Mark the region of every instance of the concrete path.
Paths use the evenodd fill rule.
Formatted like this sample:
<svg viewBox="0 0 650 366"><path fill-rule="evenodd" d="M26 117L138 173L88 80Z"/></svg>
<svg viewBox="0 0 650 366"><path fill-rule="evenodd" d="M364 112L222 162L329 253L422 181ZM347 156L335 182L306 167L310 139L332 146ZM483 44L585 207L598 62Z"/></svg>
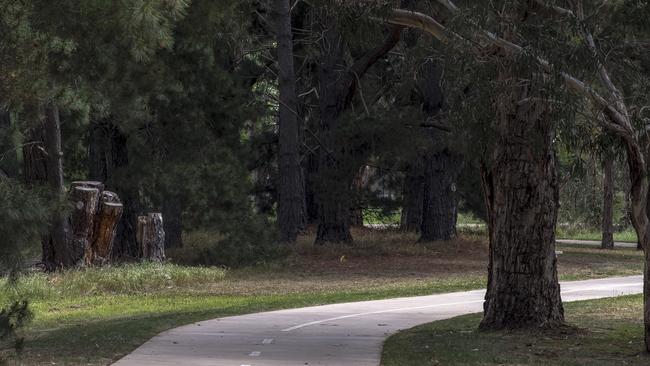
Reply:
<svg viewBox="0 0 650 366"><path fill-rule="evenodd" d="M595 246L600 247L602 241L586 240L561 239L555 241L560 244L578 245L582 245ZM615 247L628 248L636 248L638 244L629 242L614 242Z"/></svg>
<svg viewBox="0 0 650 366"><path fill-rule="evenodd" d="M271 366L310 365L370 365L375 366L379 364L382 344L390 334L424 323L482 311L484 290L471 291L427 296L338 304L277 311L209 320L166 331L155 337L115 364L120 366L153 365ZM573 301L642 293L642 276L634 276L562 283L562 296L564 301Z"/></svg>

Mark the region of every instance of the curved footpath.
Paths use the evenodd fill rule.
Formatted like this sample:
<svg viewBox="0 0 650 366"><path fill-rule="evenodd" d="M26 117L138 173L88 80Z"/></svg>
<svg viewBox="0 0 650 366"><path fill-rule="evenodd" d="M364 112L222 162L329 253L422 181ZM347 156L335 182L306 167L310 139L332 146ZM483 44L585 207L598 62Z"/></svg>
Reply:
<svg viewBox="0 0 650 366"><path fill-rule="evenodd" d="M152 365L270 366L303 365L378 365L383 342L390 334L424 323L482 311L484 290L471 291L416 297L339 304L284 310L215 319L196 323L166 331L150 340L115 364L119 366ZM561 283L563 301L574 301L642 293L642 276L633 276Z"/></svg>

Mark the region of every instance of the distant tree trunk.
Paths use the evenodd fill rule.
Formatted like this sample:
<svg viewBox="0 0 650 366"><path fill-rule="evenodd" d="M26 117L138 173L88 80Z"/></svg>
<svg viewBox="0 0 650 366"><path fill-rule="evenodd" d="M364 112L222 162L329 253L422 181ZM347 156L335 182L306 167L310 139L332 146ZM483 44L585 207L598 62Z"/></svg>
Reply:
<svg viewBox="0 0 650 366"><path fill-rule="evenodd" d="M456 180L460 171L461 159L446 148L427 157L425 171L423 197L423 208L420 242L426 242L450 240L456 237L457 206L456 189Z"/></svg>
<svg viewBox="0 0 650 366"><path fill-rule="evenodd" d="M508 83L511 96L505 93L495 96L498 100L495 127L498 138L490 155L490 159L482 169L482 177L488 215L490 249L487 291L484 306L484 315L480 328L485 329L519 328L526 327L554 327L563 324L564 318L556 267L555 242L555 229L558 209L559 189L553 145L554 135L554 124L549 119L548 106L532 97L528 86L513 86L511 77L502 75L500 81Z"/></svg>
<svg viewBox="0 0 650 366"><path fill-rule="evenodd" d="M180 248L183 246L182 235L183 230L182 215L182 202L179 197L168 197L163 203L162 207L163 225L165 233L165 249L174 248Z"/></svg>
<svg viewBox="0 0 650 366"><path fill-rule="evenodd" d="M461 170L461 159L448 148L448 132L433 128L430 132L431 138L431 148L425 157L423 203L423 207L419 241L426 242L445 240L450 240L456 236L457 201L456 194L456 181ZM447 108L442 83L442 68L430 59L422 65L420 81L418 86L422 100L422 109L427 120L442 123L446 121L445 112Z"/></svg>
<svg viewBox="0 0 650 366"><path fill-rule="evenodd" d="M316 189L318 177L318 155L314 153L308 153L303 166L303 173L305 184L305 215L306 225L318 223L318 211Z"/></svg>
<svg viewBox="0 0 650 366"><path fill-rule="evenodd" d="M64 184L63 169L63 158L59 112L58 107L52 104L45 106L44 140L46 173L48 185L56 193L56 197L62 201L65 199L66 191ZM77 248L71 245L72 235L68 216L59 210L56 210L52 222L52 226L49 234L44 243L44 252L47 256L44 260L45 266L50 270L57 268L68 268L74 266L83 256L83 248Z"/></svg>
<svg viewBox="0 0 650 366"><path fill-rule="evenodd" d="M105 182L108 188L118 193L123 203L123 212L116 230L116 238L112 250L114 259L123 258L138 258L139 250L136 240L136 228L137 218L140 211L140 199L136 183L127 180L122 173L128 166L129 162L126 136L109 120L94 122L91 127L91 135L88 156L88 175L90 179Z"/></svg>
<svg viewBox="0 0 650 366"><path fill-rule="evenodd" d="M319 140L317 184L314 190L319 213L316 243L332 242L337 243L349 243L353 241L350 232L350 213L351 185L360 165L352 167L350 162L359 157L357 151L350 151L344 145L338 132L341 114L348 109L357 90L359 81L369 68L388 53L399 42L402 26L394 26L384 44L374 49L349 67L346 62L346 44L338 29L337 22L330 13L324 16L322 33L319 42L321 53L318 75L319 116L320 120L318 135Z"/></svg>
<svg viewBox="0 0 650 366"><path fill-rule="evenodd" d="M364 227L363 206L363 198L365 186L367 181L368 167L365 165L359 169L352 182L352 203L350 210L350 223L351 227Z"/></svg>
<svg viewBox="0 0 650 366"><path fill-rule="evenodd" d="M603 163L603 190L604 194L603 199L602 235L601 247L604 249L614 249L613 230L613 216L614 194L613 169L613 160L609 158L606 158Z"/></svg>
<svg viewBox="0 0 650 366"><path fill-rule="evenodd" d="M273 8L276 13L276 30L279 83L279 152L278 163L279 167L278 218L281 242L291 243L295 242L299 232L304 226L304 185L300 162L301 138L300 125L298 117L298 102L296 94L296 85L293 56L293 43L291 25L291 9L290 0L273 0Z"/></svg>
<svg viewBox="0 0 650 366"><path fill-rule="evenodd" d="M406 176L404 177L402 210L400 222L400 230L408 232L415 232L419 233L422 223L424 192L424 177L422 169L419 165L411 165L407 170Z"/></svg>
<svg viewBox="0 0 650 366"><path fill-rule="evenodd" d="M349 202L351 198L350 186L354 177L353 168L341 165L339 153L340 145L335 135L339 122L339 117L346 107L349 84L339 81L343 77L347 79L347 75L341 75L341 70L346 68L344 53L345 42L338 32L336 21L328 18L327 24L324 28L320 43L321 51L321 63L318 71L319 99L319 114L320 118L319 135L320 144L318 158L318 181L315 189L318 211L318 226L316 242L348 243L352 241L352 237L350 233L350 223Z"/></svg>

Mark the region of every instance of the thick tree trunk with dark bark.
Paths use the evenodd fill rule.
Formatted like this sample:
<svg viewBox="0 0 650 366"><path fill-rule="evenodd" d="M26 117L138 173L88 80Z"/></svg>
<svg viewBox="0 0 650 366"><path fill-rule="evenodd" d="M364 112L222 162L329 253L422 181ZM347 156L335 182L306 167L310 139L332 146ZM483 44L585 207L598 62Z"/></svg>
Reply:
<svg viewBox="0 0 650 366"><path fill-rule="evenodd" d="M422 217L419 242L429 242L443 240L450 240L456 236L457 203L456 190L456 181L461 170L462 161L458 155L450 151L448 143L448 132L436 129L429 131L431 138L431 147L424 159L424 181ZM418 86L422 100L422 108L427 121L444 125L446 120L445 114L446 104L442 83L442 68L431 60L424 63L421 68L421 81Z"/></svg>
<svg viewBox="0 0 650 366"><path fill-rule="evenodd" d="M424 193L424 175L420 166L413 165L410 166L404 179L403 188L403 193L402 210L400 222L400 230L408 232L419 232L422 224Z"/></svg>
<svg viewBox="0 0 650 366"><path fill-rule="evenodd" d="M606 158L603 164L603 196L602 231L602 237L601 248L606 249L614 249L613 228L614 193L613 170L613 159Z"/></svg>
<svg viewBox="0 0 650 366"><path fill-rule="evenodd" d="M495 126L498 137L489 160L481 171L488 215L490 249L488 275L488 284L484 307L484 315L480 328L487 329L519 328L526 327L554 327L563 324L564 318L556 267L555 242L555 228L558 210L559 188L553 147L554 129L553 122L548 120L548 106L530 97L528 86L511 86L511 95L498 95L497 119ZM507 80L508 85L512 85L513 80Z"/></svg>
<svg viewBox="0 0 650 366"><path fill-rule="evenodd" d="M456 187L456 180L460 171L461 159L447 149L442 150L426 157L423 197L423 208L420 242L426 242L450 240L456 237L457 206Z"/></svg>
<svg viewBox="0 0 650 366"><path fill-rule="evenodd" d="M300 162L301 138L300 125L298 115L298 103L296 93L296 84L293 57L293 43L291 25L291 9L290 0L274 0L273 2L276 18L276 30L279 83L279 153L278 162L279 168L278 219L280 230L280 242L295 243L299 231L305 226L304 199L304 185Z"/></svg>

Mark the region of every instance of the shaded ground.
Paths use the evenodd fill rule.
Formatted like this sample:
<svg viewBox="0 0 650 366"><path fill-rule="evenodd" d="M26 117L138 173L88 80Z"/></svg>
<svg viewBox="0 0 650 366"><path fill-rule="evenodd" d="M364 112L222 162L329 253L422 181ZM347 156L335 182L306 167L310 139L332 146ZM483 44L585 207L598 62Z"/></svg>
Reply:
<svg viewBox="0 0 650 366"><path fill-rule="evenodd" d="M30 297L35 314L34 322L26 331L24 364L106 364L127 353L154 335L169 328L203 319L275 309L343 302L429 294L474 289L484 287L487 262L487 244L482 238L470 235L449 243L416 244L417 236L361 230L355 232L355 246L317 247L310 245L314 237L303 237L288 260L240 270L172 266L138 265L68 272L49 276L38 274L23 279L18 291ZM564 280L595 278L617 275L641 274L643 256L635 250L619 249L610 252L591 248L562 246L559 261L560 278ZM3 304L11 298L10 291L0 293L0 299Z"/></svg>
<svg viewBox="0 0 650 366"><path fill-rule="evenodd" d="M636 295L608 299L565 304L568 326L560 330L531 332L513 331L491 332L480 332L476 331L481 315L474 314L435 322L398 333L386 340L382 357L382 366L394 366L461 365L465 366L520 365L603 366L612 365L650 365L650 356L640 352L643 342L642 315L642 295Z"/></svg>

